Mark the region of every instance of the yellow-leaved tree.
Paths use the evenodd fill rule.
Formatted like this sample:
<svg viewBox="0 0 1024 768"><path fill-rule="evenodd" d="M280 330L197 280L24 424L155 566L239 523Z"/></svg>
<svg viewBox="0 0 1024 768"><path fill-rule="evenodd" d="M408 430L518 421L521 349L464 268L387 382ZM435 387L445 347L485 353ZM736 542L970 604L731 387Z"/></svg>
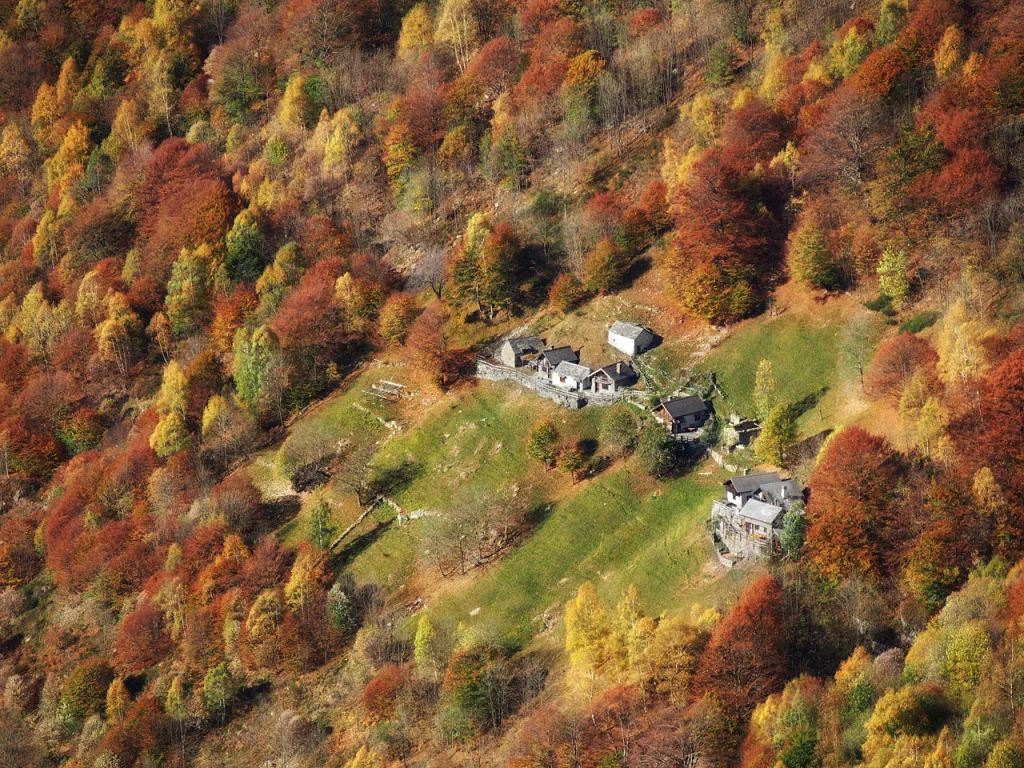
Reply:
<svg viewBox="0 0 1024 768"><path fill-rule="evenodd" d="M173 360L164 367L162 384L155 403L156 409L161 418L150 437L150 446L161 457L169 456L187 447L191 439L185 421L187 401L187 378L177 361Z"/></svg>
<svg viewBox="0 0 1024 768"><path fill-rule="evenodd" d="M480 43L480 28L474 12L473 0L444 0L439 12L434 41L451 49L461 72L465 72L470 60Z"/></svg>
<svg viewBox="0 0 1024 768"><path fill-rule="evenodd" d="M434 37L434 28L427 3L419 2L410 9L403 19L397 46L397 51L400 57L409 57L432 45Z"/></svg>

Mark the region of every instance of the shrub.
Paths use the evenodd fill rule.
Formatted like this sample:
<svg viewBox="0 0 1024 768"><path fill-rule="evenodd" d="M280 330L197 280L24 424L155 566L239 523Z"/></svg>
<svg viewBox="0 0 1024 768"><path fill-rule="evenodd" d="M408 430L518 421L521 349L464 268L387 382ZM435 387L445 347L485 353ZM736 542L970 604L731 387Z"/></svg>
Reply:
<svg viewBox="0 0 1024 768"><path fill-rule="evenodd" d="M672 441L664 428L657 424L649 423L642 428L637 442L636 455L642 469L652 476L663 476L673 467L675 459Z"/></svg>
<svg viewBox="0 0 1024 768"><path fill-rule="evenodd" d="M394 715L395 707L398 696L407 678L406 670L394 664L388 664L383 667L374 678L369 681L362 694L361 703L369 719L373 722L390 718Z"/></svg>
<svg viewBox="0 0 1024 768"><path fill-rule="evenodd" d="M564 272L556 278L550 289L548 298L553 307L562 312L568 312L575 308L583 299L586 295L586 291L577 278L570 274Z"/></svg>
<svg viewBox="0 0 1024 768"><path fill-rule="evenodd" d="M864 303L864 307L872 311L878 312L888 317L892 317L896 315L896 311L892 305L892 299L888 296L884 294L880 294L877 298Z"/></svg>
<svg viewBox="0 0 1024 768"><path fill-rule="evenodd" d="M113 678L113 673L106 661L99 659L91 659L80 664L67 679L62 687L59 708L60 715L66 722L79 722L89 715L98 714L104 711L107 690Z"/></svg>
<svg viewBox="0 0 1024 768"><path fill-rule="evenodd" d="M824 234L812 219L803 224L790 238L789 253L790 268L794 277L804 281L813 287L826 290L836 290L842 286L842 275L833 253L828 245Z"/></svg>
<svg viewBox="0 0 1024 768"><path fill-rule="evenodd" d="M914 316L903 321L899 326L899 331L916 334L934 325L940 316L939 311L930 310L915 314Z"/></svg>
<svg viewBox="0 0 1024 768"><path fill-rule="evenodd" d="M621 286L629 266L629 256L621 247L610 238L604 237L594 248L587 257L586 266L586 288L592 292L604 294L612 292Z"/></svg>

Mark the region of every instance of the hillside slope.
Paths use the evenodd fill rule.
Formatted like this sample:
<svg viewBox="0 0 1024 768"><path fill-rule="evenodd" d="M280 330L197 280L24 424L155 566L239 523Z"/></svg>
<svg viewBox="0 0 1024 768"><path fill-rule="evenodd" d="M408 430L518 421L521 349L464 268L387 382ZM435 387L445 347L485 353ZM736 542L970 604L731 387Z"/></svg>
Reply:
<svg viewBox="0 0 1024 768"><path fill-rule="evenodd" d="M154 0L0 0L0 765L82 768L213 765L448 766L957 766L1024 764L1016 675L1018 561L1024 554L1024 354L1020 321L1024 280L1024 5L1012 0L885 0L881 3L600 0ZM613 406L566 410L515 385L475 379L475 359L505 337L532 333L579 350L590 367L619 361L605 334L616 319L646 324L659 343L636 360L648 388ZM777 468L807 488L805 510L788 513L776 558L725 572L708 536L709 509L727 475L703 449L744 470ZM650 414L662 398L696 391L717 413L694 450L680 450ZM733 416L762 423L754 445L732 452L723 426Z"/></svg>

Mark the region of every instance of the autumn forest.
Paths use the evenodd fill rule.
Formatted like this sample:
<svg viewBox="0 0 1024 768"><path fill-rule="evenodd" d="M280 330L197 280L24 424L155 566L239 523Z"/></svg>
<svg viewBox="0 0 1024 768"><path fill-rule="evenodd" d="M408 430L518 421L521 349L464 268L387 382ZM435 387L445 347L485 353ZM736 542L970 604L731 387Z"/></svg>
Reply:
<svg viewBox="0 0 1024 768"><path fill-rule="evenodd" d="M599 768L1024 768L1024 3L1015 0L31 0L0 0L0 765L117 768L240 766ZM606 344L606 328L619 319L653 328L656 347L631 359L639 381L620 403L566 409L510 382L481 380L476 367L502 340L535 333L600 367L628 358ZM715 556L707 520L730 475L772 470L806 489L773 557L727 569ZM680 392L712 404L700 441L673 441L653 412ZM743 419L757 420L758 436L747 449L722 436Z"/></svg>

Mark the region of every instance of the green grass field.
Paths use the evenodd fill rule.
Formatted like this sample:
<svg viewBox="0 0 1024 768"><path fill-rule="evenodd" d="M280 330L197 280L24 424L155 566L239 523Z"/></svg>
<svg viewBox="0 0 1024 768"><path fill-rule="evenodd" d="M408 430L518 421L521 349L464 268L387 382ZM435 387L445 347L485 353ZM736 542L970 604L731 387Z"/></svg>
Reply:
<svg viewBox="0 0 1024 768"><path fill-rule="evenodd" d="M588 483L581 491L553 508L528 541L459 594L433 608L438 618L461 622L487 636L507 636L524 643L541 629L540 614L550 606L558 612L585 579L594 582L606 603L614 604L624 587L636 583L649 613L684 608L679 596L712 554L705 529L712 499L721 491L717 478L698 478L691 475L662 484L636 478L636 471L630 464ZM469 615L479 607L476 617Z"/></svg>
<svg viewBox="0 0 1024 768"><path fill-rule="evenodd" d="M440 620L461 621L487 635L510 636L523 643L542 627L535 619L549 606L558 611L583 580L593 580L605 598L614 602L629 583L638 585L650 612L686 608L679 600L687 588L698 586L696 578L712 553L704 531L711 501L720 491L720 477L693 474L661 483L645 477L630 461L567 490L565 476L556 471L546 473L526 455L525 442L531 427L541 418L552 418L563 438L595 442L606 410L594 407L570 412L512 386L482 382L452 400L435 405L416 428L396 434L373 460L376 466L387 469L403 465L415 467L411 480L392 495L406 510L428 509L443 513L517 485L538 506L561 494L524 543L492 566L476 572L453 589L445 582L444 596L432 608ZM428 565L418 538L421 522L398 527L383 515L379 525L345 548L342 566L360 582L376 582L398 594Z"/></svg>
<svg viewBox="0 0 1024 768"><path fill-rule="evenodd" d="M734 412L748 417L754 414L753 395L757 369L761 359L771 360L778 401L784 403L804 403L803 413L798 422L799 433L804 437L847 423L867 405L862 401L857 374L842 352L843 341L850 318L840 311L834 311L815 317L794 311L775 318L762 318L742 325L707 356L696 370L703 372L714 372L727 399L715 403L722 417ZM869 316L868 321L877 340L883 326L876 318ZM857 308L862 317L868 313Z"/></svg>
<svg viewBox="0 0 1024 768"><path fill-rule="evenodd" d="M396 501L409 510L424 508L443 511L470 499L494 493L503 487L516 485L523 489L542 489L552 481L537 463L527 456L525 445L530 430L542 418L551 418L564 441L596 441L602 414L598 407L569 411L531 393L522 391L513 385L480 382L453 401L445 401L434 408L417 428L398 434L384 446L372 463L385 470L405 465L412 468L412 480L392 494Z"/></svg>
<svg viewBox="0 0 1024 768"><path fill-rule="evenodd" d="M791 314L770 320L746 325L713 350L697 370L713 372L726 397L726 405L732 411L745 415L754 413L753 394L757 369L761 359L771 360L778 399L783 402L795 402L835 384L838 357L839 327L823 324L803 315Z"/></svg>
<svg viewBox="0 0 1024 768"><path fill-rule="evenodd" d="M344 384L343 388L297 420L290 428L288 436L281 444L258 453L245 469L267 499L272 499L291 494L290 476L295 467L314 459L318 450L332 451L340 445L345 445L347 450L355 452L362 446L378 442L391 431L385 424L398 418L398 408L391 403L364 393L383 378L401 383L402 374L393 370L383 372L377 368L369 368ZM354 500L331 485L326 491L335 508L335 519L341 526L350 523L360 512ZM277 533L282 542L295 546L305 534L305 523L310 499L306 499L299 515L284 525Z"/></svg>

